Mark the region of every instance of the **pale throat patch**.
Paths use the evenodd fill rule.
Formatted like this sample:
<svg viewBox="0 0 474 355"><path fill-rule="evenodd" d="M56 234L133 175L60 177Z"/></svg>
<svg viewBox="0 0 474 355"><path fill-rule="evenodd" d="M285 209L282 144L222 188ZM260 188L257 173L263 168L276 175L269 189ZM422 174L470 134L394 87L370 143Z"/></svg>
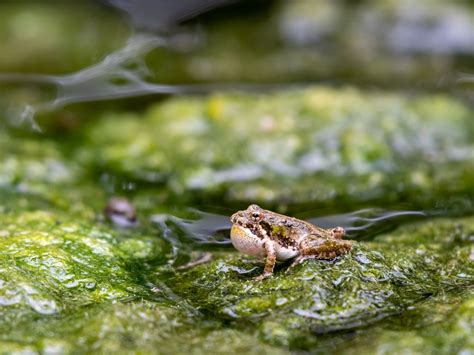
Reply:
<svg viewBox="0 0 474 355"><path fill-rule="evenodd" d="M261 256L265 254L264 240L258 237L247 228L234 224L231 230L231 241L234 247L238 250L242 252L247 254Z"/></svg>

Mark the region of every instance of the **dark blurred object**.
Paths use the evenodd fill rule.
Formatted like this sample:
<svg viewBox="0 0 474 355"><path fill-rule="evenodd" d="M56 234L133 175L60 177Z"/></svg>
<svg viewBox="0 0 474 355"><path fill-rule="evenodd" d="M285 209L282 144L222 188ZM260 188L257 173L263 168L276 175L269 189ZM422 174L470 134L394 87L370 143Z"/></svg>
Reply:
<svg viewBox="0 0 474 355"><path fill-rule="evenodd" d="M137 225L137 219L135 209L134 207L128 199L121 197L112 197L105 208L104 211L106 218L116 225L120 227L129 228Z"/></svg>
<svg viewBox="0 0 474 355"><path fill-rule="evenodd" d="M215 8L238 2L240 0L181 0L177 1L173 0L104 0L109 4L122 10L129 14L133 25L137 29L151 31L164 31L175 25Z"/></svg>

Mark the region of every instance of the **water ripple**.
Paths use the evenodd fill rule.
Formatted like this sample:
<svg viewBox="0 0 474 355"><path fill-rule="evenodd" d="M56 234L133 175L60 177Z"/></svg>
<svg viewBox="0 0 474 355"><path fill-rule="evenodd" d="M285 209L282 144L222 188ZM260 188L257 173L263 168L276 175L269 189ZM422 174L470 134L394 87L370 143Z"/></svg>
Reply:
<svg viewBox="0 0 474 355"><path fill-rule="evenodd" d="M226 245L230 244L229 233L230 233L231 223L228 216L204 212L193 209L191 210L197 217L194 219L185 219L170 215L155 215L151 217L151 221L160 227L163 233L164 237L174 245L181 244L190 240L197 244L214 245ZM345 228L348 237L354 239L366 239L375 235L392 229L402 224L428 217L427 213L420 211L391 211L378 208L370 208L349 213L307 219L309 222L324 228L328 228L336 226L341 226Z"/></svg>

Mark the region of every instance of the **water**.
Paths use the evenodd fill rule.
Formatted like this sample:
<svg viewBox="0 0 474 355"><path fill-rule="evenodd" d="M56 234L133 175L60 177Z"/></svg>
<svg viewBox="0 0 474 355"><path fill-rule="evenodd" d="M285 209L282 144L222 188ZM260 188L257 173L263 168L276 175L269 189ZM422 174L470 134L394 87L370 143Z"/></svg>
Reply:
<svg viewBox="0 0 474 355"><path fill-rule="evenodd" d="M151 82L149 78L152 73L145 61L145 56L160 47L167 47L172 39L152 33L136 33L128 39L124 47L108 55L100 62L71 74L63 75L50 75L11 73L0 73L0 82L21 85L32 85L37 86L42 90L54 92L53 97L41 102L12 106L9 111L9 123L15 126L27 125L33 131L41 132L41 128L35 119L35 115L53 112L69 105L84 102L91 102L136 97L155 94L203 94L218 91L252 91L273 90L278 88L303 87L309 83L302 83L294 85L288 84L255 84L237 83L181 84L170 85Z"/></svg>
<svg viewBox="0 0 474 355"><path fill-rule="evenodd" d="M115 52L108 55L99 63L69 75L35 75L8 73L0 74L0 81L18 83L38 84L52 87L56 93L53 99L19 108L18 116L14 115L9 119L14 122L19 121L20 124L25 121L30 123L33 130L40 129L33 117L37 112L52 111L73 103L102 100L110 100L116 98L138 96L150 93L179 93L181 88L167 85L156 85L145 81L145 77L149 72L143 60L143 56L156 47L165 45L165 39L155 35L137 34L129 39L124 47Z"/></svg>
<svg viewBox="0 0 474 355"><path fill-rule="evenodd" d="M134 27L124 45L93 65L68 74L58 75L0 72L0 83L34 87L41 91L52 92L52 97L33 102L21 102L13 104L9 109L9 120L11 124L28 124L33 131L42 130L34 118L36 114L54 111L75 103L107 100L156 94L188 94L227 90L266 90L284 86L299 86L329 80L319 72L317 67L308 68L302 63L295 64L295 68L285 67L278 71L282 63L275 62L275 73L270 81L264 76L261 81L239 79L255 74L252 68L238 67L235 73L224 73L199 79L199 74L212 69L213 59L206 56L205 49L207 45L214 50L213 36L222 28L221 20L212 18L207 24L205 17L190 21L197 16L210 10L234 3L228 0L204 1L171 5L164 2L149 4L139 1L128 4L120 1L109 1L110 4L127 13L128 19ZM387 49L393 55L407 58L413 63L400 64L402 86L414 79L417 85L424 85L425 79L421 76L417 81L416 72L410 72L409 65L424 65L423 61L417 62L415 55L428 52L436 60L444 60L444 56L471 56L474 52L472 45L472 23L462 10L454 4L446 5L446 9L436 6L428 12L422 7L415 9L401 4L397 15L385 26L378 22L387 8L347 6L347 11L354 14L358 36L367 36L367 40L356 37L353 45L369 46L370 41L381 40L373 37L374 26L387 38L384 49L380 49L378 55L384 55ZM299 1L275 11L283 16L275 32L270 36L269 41L283 40L275 54L276 58L290 48L297 54L300 49L305 47L315 52L305 59L317 61L317 52L331 44L326 36L343 30L328 22L315 13L315 19L321 21L320 27L314 27L312 17L307 15L307 11L321 10L322 17L326 10L339 21L346 20L337 16L346 16L337 5L322 2L319 6ZM189 63L188 82L172 84L161 82L160 77L167 78L167 60L160 66L160 57L169 53L178 56L190 53L198 58ZM459 67L448 68L441 74L436 66L430 68L434 86L443 89L472 82L472 76L462 63ZM389 68L381 76L392 81L392 86L398 86L396 68ZM334 83L348 82L353 79L335 71L329 82ZM341 44L339 49L335 44L328 54L338 57L348 49ZM369 83L375 79L372 73L364 73L369 68L358 68L364 71L362 82ZM264 25L253 28L257 39L265 29ZM259 13L260 5L248 14L265 20ZM253 59L256 66L264 65L265 57L260 60L257 54ZM237 17L236 28L248 24ZM292 79L292 71L300 72L298 80ZM244 5L241 10L237 5L233 11L249 11ZM366 56L377 56L369 50ZM439 11L445 11L447 16L440 16ZM350 63L346 63L349 71L353 70ZM308 24L294 27L295 23ZM431 27L425 24L431 20ZM202 28L202 20L207 28ZM272 69L272 62L267 66Z"/></svg>
<svg viewBox="0 0 474 355"><path fill-rule="evenodd" d="M388 211L378 208L371 208L343 214L310 218L307 221L323 228L331 228L336 226L340 226L344 228L348 238L358 240L366 240L378 234L394 229L398 226L427 218L431 214L421 211ZM183 235L186 242L191 241L199 245L217 246L230 244L229 233L232 225L227 215L213 214L193 209L190 211L198 217L195 219L185 219L174 216L160 215L151 216L150 220L155 224L161 228L166 238L176 244L179 238L178 235Z"/></svg>

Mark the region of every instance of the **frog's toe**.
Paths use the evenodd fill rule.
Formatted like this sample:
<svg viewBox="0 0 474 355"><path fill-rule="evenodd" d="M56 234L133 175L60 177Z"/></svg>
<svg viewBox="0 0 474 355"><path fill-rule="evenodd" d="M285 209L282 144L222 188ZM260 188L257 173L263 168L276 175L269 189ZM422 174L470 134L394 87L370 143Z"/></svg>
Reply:
<svg viewBox="0 0 474 355"><path fill-rule="evenodd" d="M300 255L296 257L287 269L286 272L287 273L291 271L294 267L300 264L304 261L308 259L314 258L314 256L310 255Z"/></svg>
<svg viewBox="0 0 474 355"><path fill-rule="evenodd" d="M273 273L264 273L258 276L253 279L255 281L261 281L273 275L271 274Z"/></svg>
<svg viewBox="0 0 474 355"><path fill-rule="evenodd" d="M345 234L345 229L339 226L340 227L336 227L331 230L332 232L333 237L337 239L342 239Z"/></svg>

